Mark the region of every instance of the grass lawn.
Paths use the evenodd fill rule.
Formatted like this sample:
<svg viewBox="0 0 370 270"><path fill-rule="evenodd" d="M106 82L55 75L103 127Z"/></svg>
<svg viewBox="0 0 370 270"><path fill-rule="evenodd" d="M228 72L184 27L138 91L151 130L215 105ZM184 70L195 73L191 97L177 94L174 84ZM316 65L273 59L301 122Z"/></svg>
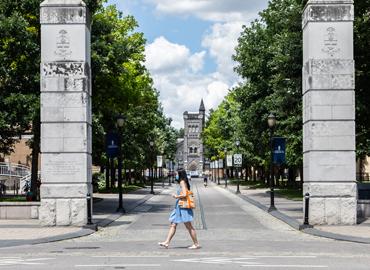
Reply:
<svg viewBox="0 0 370 270"><path fill-rule="evenodd" d="M275 193L279 196L288 199L297 201L301 201L303 198L303 194L301 189L300 188L282 187L275 187ZM258 181L256 182L241 180L240 182L240 186L245 186L249 188L250 189L262 189L269 188L269 186L262 182ZM236 179L232 179L228 181L230 184L234 185L238 184Z"/></svg>
<svg viewBox="0 0 370 270"><path fill-rule="evenodd" d="M4 197L0 197L0 202L26 202L26 197L24 196L6 196Z"/></svg>
<svg viewBox="0 0 370 270"><path fill-rule="evenodd" d="M138 190L145 187L145 185L137 184L135 185L127 185L123 186L123 193L127 194L128 193ZM118 187L116 187L107 189L105 188L101 189L100 188L98 192L101 193L118 193Z"/></svg>

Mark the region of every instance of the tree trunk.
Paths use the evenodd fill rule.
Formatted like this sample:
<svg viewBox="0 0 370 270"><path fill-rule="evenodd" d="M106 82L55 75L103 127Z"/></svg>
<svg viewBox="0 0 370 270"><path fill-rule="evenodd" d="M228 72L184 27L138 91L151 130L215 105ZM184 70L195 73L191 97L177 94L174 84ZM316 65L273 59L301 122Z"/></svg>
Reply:
<svg viewBox="0 0 370 270"><path fill-rule="evenodd" d="M110 160L111 159L107 158L106 163L105 177L105 181L106 189L109 189L110 177L110 169L109 171L110 165Z"/></svg>
<svg viewBox="0 0 370 270"><path fill-rule="evenodd" d="M288 187L294 187L295 185L295 168L291 167L289 167L288 170Z"/></svg>
<svg viewBox="0 0 370 270"><path fill-rule="evenodd" d="M38 193L39 189L38 172L38 164L40 149L40 116L38 112L37 114L34 120L33 119L33 124L32 128L33 134L32 154L32 158L31 179L31 184L32 200L35 201L39 199L39 195Z"/></svg>
<svg viewBox="0 0 370 270"><path fill-rule="evenodd" d="M303 170L303 164L301 164L299 169L300 173L300 187L303 188L304 179Z"/></svg>
<svg viewBox="0 0 370 270"><path fill-rule="evenodd" d="M111 187L112 189L115 185L115 175L116 173L114 163L114 158L111 158Z"/></svg>

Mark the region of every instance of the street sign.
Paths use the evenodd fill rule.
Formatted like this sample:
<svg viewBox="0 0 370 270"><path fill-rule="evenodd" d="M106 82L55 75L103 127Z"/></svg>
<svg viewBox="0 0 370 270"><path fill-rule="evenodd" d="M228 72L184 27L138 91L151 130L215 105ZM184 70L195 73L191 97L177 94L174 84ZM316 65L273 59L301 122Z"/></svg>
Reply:
<svg viewBox="0 0 370 270"><path fill-rule="evenodd" d="M109 158L113 158L118 156L119 152L119 138L118 134L113 132L110 132L106 134L106 153Z"/></svg>
<svg viewBox="0 0 370 270"><path fill-rule="evenodd" d="M163 156L157 156L157 167L160 168L163 166Z"/></svg>
<svg viewBox="0 0 370 270"><path fill-rule="evenodd" d="M286 143L286 139L281 137L274 137L273 140L273 163L277 165L281 165L285 163L285 155Z"/></svg>
<svg viewBox="0 0 370 270"><path fill-rule="evenodd" d="M219 159L218 164L219 164L219 168L223 168L223 159Z"/></svg>
<svg viewBox="0 0 370 270"><path fill-rule="evenodd" d="M237 167L242 167L243 158L242 160L242 154L234 154L234 166Z"/></svg>
<svg viewBox="0 0 370 270"><path fill-rule="evenodd" d="M226 160L226 166L228 167L232 167L233 165L233 156L231 155L227 155Z"/></svg>

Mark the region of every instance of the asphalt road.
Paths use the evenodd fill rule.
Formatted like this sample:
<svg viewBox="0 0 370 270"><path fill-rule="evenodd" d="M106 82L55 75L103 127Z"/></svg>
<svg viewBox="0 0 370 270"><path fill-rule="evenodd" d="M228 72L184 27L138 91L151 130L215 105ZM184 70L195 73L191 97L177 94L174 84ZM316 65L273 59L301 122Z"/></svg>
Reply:
<svg viewBox="0 0 370 270"><path fill-rule="evenodd" d="M267 269L370 269L370 246L365 244L350 243L315 237L296 231L262 211L220 187L211 184L206 189L200 179L192 179L193 186L198 202L194 222L202 248L198 250L188 250L187 247L191 245L191 240L184 226L179 226L178 231L168 250L157 246L157 241L164 241L168 228L168 217L175 201L171 197L175 187L166 188L162 194L155 196L129 214L123 216L109 226L90 236L61 242L0 249L0 269L120 269Z"/></svg>

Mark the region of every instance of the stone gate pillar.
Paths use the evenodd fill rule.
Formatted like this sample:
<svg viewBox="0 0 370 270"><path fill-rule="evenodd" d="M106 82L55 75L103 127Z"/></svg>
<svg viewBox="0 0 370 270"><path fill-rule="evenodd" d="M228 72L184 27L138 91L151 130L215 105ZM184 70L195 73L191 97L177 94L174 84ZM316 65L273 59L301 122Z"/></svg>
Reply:
<svg viewBox="0 0 370 270"><path fill-rule="evenodd" d="M356 224L357 191L355 179L355 110L354 77L353 42L353 25L354 9L352 0L309 0L305 8L303 17L303 139L304 193L310 192L310 206L309 219L311 224Z"/></svg>
<svg viewBox="0 0 370 270"><path fill-rule="evenodd" d="M42 181L41 190L41 205L39 213L39 218L42 224L47 226L62 225L74 225L79 226L87 224L87 194L92 192L91 183L91 90L90 53L90 19L88 9L82 0L46 0L41 5L40 13L41 31L41 177Z"/></svg>

